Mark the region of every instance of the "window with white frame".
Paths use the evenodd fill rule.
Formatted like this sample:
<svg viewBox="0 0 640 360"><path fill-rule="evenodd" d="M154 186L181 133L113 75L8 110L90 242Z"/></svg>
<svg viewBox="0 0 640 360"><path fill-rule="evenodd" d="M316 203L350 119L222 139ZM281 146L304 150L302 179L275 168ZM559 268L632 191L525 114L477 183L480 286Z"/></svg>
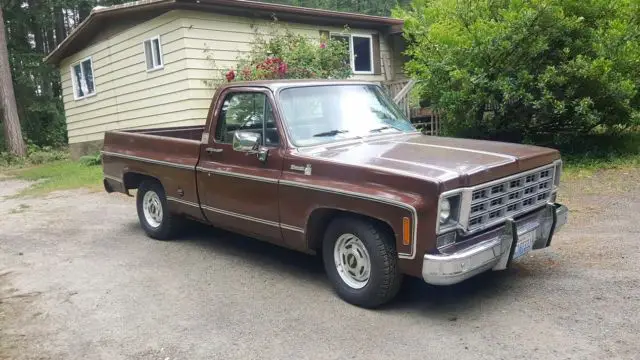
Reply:
<svg viewBox="0 0 640 360"><path fill-rule="evenodd" d="M71 74L74 93L74 99L78 100L95 94L96 92L94 80L94 75L91 56L71 66Z"/></svg>
<svg viewBox="0 0 640 360"><path fill-rule="evenodd" d="M146 62L147 71L159 70L163 68L163 58L160 41L160 36L155 37L151 38L144 41L144 50Z"/></svg>
<svg viewBox="0 0 640 360"><path fill-rule="evenodd" d="M349 47L350 59L349 59L353 73L356 74L374 74L373 51L373 37L370 35L363 35L355 34L351 35L341 34L331 34L331 39L340 40L348 43Z"/></svg>

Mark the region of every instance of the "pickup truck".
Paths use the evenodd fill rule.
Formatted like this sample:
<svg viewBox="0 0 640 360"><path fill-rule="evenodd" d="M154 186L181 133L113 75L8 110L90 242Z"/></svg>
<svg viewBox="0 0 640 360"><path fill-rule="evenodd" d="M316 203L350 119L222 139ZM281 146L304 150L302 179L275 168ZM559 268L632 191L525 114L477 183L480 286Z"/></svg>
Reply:
<svg viewBox="0 0 640 360"><path fill-rule="evenodd" d="M226 83L216 91L204 126L106 132L103 151L104 185L107 192L136 193L139 222L148 236L162 241L175 238L186 218L304 252L322 255L327 275L341 299L359 306L373 308L390 301L398 292L403 276L422 277L427 284L452 285L489 270L503 270L533 250L549 247L555 233L567 222L568 209L556 202L562 163L557 150L527 145L427 136L417 131L377 84L357 81L279 81Z"/></svg>

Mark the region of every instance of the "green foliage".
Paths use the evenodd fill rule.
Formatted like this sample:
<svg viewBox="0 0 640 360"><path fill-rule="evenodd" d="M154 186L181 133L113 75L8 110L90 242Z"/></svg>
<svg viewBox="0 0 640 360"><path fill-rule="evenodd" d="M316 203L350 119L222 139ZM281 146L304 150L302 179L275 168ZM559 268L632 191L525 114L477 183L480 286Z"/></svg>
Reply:
<svg viewBox="0 0 640 360"><path fill-rule="evenodd" d="M521 142L530 142L571 149L589 134L616 134L637 130L640 125L640 20L640 2L636 0L609 1L605 0L492 0L470 1L448 0L414 0L411 10L398 10L395 15L405 18L405 36L409 42L407 52L412 58L406 67L410 75L422 80L422 101L440 110L444 113L444 131L453 135Z"/></svg>
<svg viewBox="0 0 640 360"><path fill-rule="evenodd" d="M65 0L43 1L30 0L25 1L0 0L6 23L9 53L18 110L25 137L38 145L58 147L67 144L67 135L61 94L62 88L58 71L55 67L46 64L41 60L57 46L61 43L77 24L84 20L95 6L108 6L124 3L131 0ZM386 16L390 14L392 8L396 5L396 1L379 0L271 0L266 2ZM330 60L330 55L318 60L306 58L307 53L291 54L302 66L306 62L312 66L311 72L318 72L313 69L325 69L332 65L324 63ZM0 150L5 148L3 137L0 133ZM301 72L304 67L295 66L295 60L292 68ZM399 4L406 4L409 0L401 0ZM330 75L318 73L318 78ZM300 77L306 74L291 74Z"/></svg>
<svg viewBox="0 0 640 360"><path fill-rule="evenodd" d="M102 160L101 155L102 154L98 153L97 154L89 155L80 157L79 162L80 163L85 166L97 166L102 165Z"/></svg>
<svg viewBox="0 0 640 360"><path fill-rule="evenodd" d="M296 33L274 20L265 34L259 29L254 27L254 38L251 45L251 51L246 55L238 59L237 70L232 69L223 74L227 81L240 80L238 81L283 79L344 79L350 77L352 73L349 63L349 53L348 44L342 41L323 37L319 40L311 39L304 35Z"/></svg>
<svg viewBox="0 0 640 360"><path fill-rule="evenodd" d="M27 141L27 158L19 158L7 152L0 152L0 168L5 167L20 167L34 165L38 165L60 161L69 159L69 152L65 149L55 149L49 146L39 146L30 141Z"/></svg>

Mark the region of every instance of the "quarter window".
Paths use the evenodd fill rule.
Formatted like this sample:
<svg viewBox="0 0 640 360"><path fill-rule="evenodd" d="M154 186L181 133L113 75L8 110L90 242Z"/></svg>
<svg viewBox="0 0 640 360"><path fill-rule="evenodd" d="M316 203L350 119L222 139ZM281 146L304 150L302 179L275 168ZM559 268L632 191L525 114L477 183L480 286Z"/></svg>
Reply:
<svg viewBox="0 0 640 360"><path fill-rule="evenodd" d="M373 61L373 39L371 35L357 35L331 34L331 39L340 40L348 43L350 56L349 60L354 74L373 74L374 70Z"/></svg>
<svg viewBox="0 0 640 360"><path fill-rule="evenodd" d="M268 146L277 146L279 143L279 136L275 120L270 102L266 95L262 93L233 93L226 96L224 101L220 113L215 135L215 140L220 143L231 144L235 131L244 131L262 134L263 145Z"/></svg>
<svg viewBox="0 0 640 360"><path fill-rule="evenodd" d="M89 57L76 64L71 66L71 74L74 93L74 98L78 100L95 94L96 90L95 87L92 63L92 59Z"/></svg>
<svg viewBox="0 0 640 360"><path fill-rule="evenodd" d="M163 68L163 58L159 35L155 37L144 41L144 50L146 62L147 71L159 70Z"/></svg>

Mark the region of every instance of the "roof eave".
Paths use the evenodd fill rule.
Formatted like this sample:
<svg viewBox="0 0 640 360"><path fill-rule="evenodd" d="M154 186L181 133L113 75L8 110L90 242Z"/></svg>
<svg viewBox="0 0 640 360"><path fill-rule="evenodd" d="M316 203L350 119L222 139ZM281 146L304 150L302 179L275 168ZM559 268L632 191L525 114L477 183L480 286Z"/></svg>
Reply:
<svg viewBox="0 0 640 360"><path fill-rule="evenodd" d="M403 20L394 18L310 8L259 2L251 0L142 0L134 2L105 8L97 8L92 11L87 18L76 27L53 51L44 58L45 63L57 65L64 58L68 56L67 51L74 43L76 39L86 31L90 31L95 24L103 19L107 19L115 16L155 10L171 10L183 8L199 8L204 11L213 11L217 8L238 9L248 9L263 13L280 14L299 19L302 22L307 22L311 19L327 18L329 22L338 22L367 24L375 28L402 28Z"/></svg>

